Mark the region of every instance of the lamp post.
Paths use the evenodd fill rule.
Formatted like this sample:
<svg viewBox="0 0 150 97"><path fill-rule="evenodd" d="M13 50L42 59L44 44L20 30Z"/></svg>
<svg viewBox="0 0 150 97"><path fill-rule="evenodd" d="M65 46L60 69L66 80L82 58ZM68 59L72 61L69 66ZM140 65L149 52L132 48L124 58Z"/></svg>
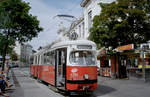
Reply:
<svg viewBox="0 0 150 97"><path fill-rule="evenodd" d="M143 47L141 52L142 56L142 63L143 61L142 68L142 75L144 82L145 80L145 59L144 55L144 51Z"/></svg>
<svg viewBox="0 0 150 97"><path fill-rule="evenodd" d="M143 60L142 68L142 72L143 80L146 81L146 75L145 68L146 64L145 59L145 54L149 47L147 46L149 45L143 45L142 48L141 52L142 56L142 62Z"/></svg>

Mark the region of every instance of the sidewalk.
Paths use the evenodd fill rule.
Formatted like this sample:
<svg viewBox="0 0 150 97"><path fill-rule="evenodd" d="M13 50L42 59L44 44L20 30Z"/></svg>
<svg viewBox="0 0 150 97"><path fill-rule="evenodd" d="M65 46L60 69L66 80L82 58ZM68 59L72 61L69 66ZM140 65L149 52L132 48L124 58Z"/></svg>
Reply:
<svg viewBox="0 0 150 97"><path fill-rule="evenodd" d="M40 83L36 80L30 77L29 72L29 70L25 68L14 68L12 74L16 90L11 93L10 92L10 97L65 97L63 96L59 93L55 93L55 92L48 88L49 87L45 85L41 83Z"/></svg>
<svg viewBox="0 0 150 97"><path fill-rule="evenodd" d="M14 85L11 87L10 86L10 90L8 90L7 89L6 94L9 95L9 97L10 97L10 95L14 92L16 87L15 86L12 73L12 70L10 69L8 77L9 77L9 82ZM0 97L1 97L1 96L0 95ZM3 97L3 96L2 95L2 97Z"/></svg>

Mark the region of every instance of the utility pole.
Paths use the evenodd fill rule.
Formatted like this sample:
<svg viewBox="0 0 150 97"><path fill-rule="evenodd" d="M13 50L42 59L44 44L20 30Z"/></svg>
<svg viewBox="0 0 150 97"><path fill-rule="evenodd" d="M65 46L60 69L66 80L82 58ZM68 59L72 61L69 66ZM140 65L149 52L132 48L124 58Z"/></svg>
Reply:
<svg viewBox="0 0 150 97"><path fill-rule="evenodd" d="M144 54L145 56L144 50L143 48L141 54L142 52L142 63L143 61L142 68L142 72L143 80L146 81L145 78L145 58Z"/></svg>
<svg viewBox="0 0 150 97"><path fill-rule="evenodd" d="M146 81L146 73L145 68L146 64L145 59L145 53L148 51L149 47L148 45L143 45L142 50L141 51L143 64L142 65L142 72L143 80Z"/></svg>

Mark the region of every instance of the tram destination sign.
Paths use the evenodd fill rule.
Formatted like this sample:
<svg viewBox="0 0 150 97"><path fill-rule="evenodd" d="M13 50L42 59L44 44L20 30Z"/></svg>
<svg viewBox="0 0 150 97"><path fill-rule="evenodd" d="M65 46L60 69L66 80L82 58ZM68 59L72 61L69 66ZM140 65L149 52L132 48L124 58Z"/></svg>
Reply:
<svg viewBox="0 0 150 97"><path fill-rule="evenodd" d="M80 49L92 49L92 46L90 45L77 45L77 48Z"/></svg>

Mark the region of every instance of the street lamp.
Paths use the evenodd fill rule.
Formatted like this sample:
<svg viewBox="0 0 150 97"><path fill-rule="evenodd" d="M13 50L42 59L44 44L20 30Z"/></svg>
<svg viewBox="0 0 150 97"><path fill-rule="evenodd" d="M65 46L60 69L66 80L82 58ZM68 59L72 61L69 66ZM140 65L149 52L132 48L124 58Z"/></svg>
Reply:
<svg viewBox="0 0 150 97"><path fill-rule="evenodd" d="M146 80L145 77L146 79L145 68L146 65L145 60L145 55L146 51L150 48L149 47L148 45L143 45L142 48L141 52L142 56L142 62L143 60L142 68L142 72L144 81L146 81Z"/></svg>

